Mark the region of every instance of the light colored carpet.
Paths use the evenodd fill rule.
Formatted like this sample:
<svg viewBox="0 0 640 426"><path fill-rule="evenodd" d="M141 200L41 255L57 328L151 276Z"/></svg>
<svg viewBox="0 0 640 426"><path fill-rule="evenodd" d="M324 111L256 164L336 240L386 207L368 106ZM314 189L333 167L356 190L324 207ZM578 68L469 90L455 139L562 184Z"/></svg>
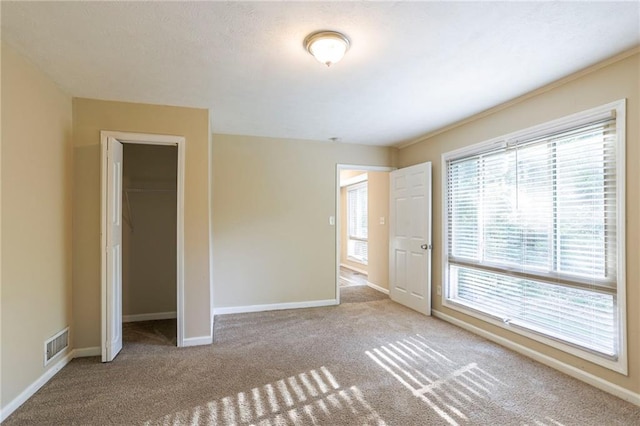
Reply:
<svg viewBox="0 0 640 426"><path fill-rule="evenodd" d="M182 349L169 346L172 338L165 332L176 326L170 322L126 328L127 337L134 339L111 364L101 364L98 358L75 359L8 419L4 425L167 425L190 424L232 425L446 425L640 425L640 408L632 405L442 321L420 315L386 299L360 303L347 303L334 307L216 316L215 345Z"/></svg>

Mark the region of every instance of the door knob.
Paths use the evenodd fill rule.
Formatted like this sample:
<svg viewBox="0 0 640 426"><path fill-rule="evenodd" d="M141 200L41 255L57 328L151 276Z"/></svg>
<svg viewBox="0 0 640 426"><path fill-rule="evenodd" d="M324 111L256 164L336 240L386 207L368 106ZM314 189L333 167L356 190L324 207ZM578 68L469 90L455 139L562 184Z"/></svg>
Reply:
<svg viewBox="0 0 640 426"><path fill-rule="evenodd" d="M426 250L430 250L432 249L432 245L430 244L423 244L419 247L421 247L421 249Z"/></svg>

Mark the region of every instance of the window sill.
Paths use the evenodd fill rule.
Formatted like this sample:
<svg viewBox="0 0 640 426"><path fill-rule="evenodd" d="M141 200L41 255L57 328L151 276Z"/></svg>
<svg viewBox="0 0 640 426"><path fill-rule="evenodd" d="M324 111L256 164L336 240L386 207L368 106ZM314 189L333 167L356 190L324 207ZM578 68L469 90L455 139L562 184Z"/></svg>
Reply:
<svg viewBox="0 0 640 426"><path fill-rule="evenodd" d="M487 323L509 331L563 352L567 353L621 374L628 376L628 367L626 357L626 348L623 343L620 349L620 353L617 359L611 359L560 341L528 330L522 327L506 323L499 318L467 306L462 303L449 299L443 296L442 301L443 306L450 309L483 321Z"/></svg>

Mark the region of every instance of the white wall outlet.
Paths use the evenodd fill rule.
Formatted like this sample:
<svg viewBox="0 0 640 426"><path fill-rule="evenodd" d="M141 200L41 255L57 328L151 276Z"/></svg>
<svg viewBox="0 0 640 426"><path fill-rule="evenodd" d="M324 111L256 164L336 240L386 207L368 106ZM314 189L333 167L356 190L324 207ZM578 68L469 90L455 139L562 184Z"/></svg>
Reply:
<svg viewBox="0 0 640 426"><path fill-rule="evenodd" d="M380 217L379 220L379 224L381 225L385 225L385 217Z"/></svg>
<svg viewBox="0 0 640 426"><path fill-rule="evenodd" d="M334 226L335 224L335 217L333 216L329 216L329 225L330 225Z"/></svg>
<svg viewBox="0 0 640 426"><path fill-rule="evenodd" d="M437 294L437 295L441 295L442 293L442 287L439 285L438 285L436 290Z"/></svg>

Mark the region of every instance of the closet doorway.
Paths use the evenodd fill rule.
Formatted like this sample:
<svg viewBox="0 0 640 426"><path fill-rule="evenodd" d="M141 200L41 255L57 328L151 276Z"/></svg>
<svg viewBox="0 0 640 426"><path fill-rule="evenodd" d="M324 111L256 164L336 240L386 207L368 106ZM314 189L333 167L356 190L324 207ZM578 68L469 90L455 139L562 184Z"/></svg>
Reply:
<svg viewBox="0 0 640 426"><path fill-rule="evenodd" d="M183 300L183 225L184 137L132 134L113 132L101 132L102 144L102 235L103 239L102 280L102 362L112 361L126 342L144 344L182 346Z"/></svg>
<svg viewBox="0 0 640 426"><path fill-rule="evenodd" d="M156 345L176 345L176 272L177 170L177 146L170 146L138 144L123 144L123 185L122 272L122 302L123 344L140 344L153 340Z"/></svg>

